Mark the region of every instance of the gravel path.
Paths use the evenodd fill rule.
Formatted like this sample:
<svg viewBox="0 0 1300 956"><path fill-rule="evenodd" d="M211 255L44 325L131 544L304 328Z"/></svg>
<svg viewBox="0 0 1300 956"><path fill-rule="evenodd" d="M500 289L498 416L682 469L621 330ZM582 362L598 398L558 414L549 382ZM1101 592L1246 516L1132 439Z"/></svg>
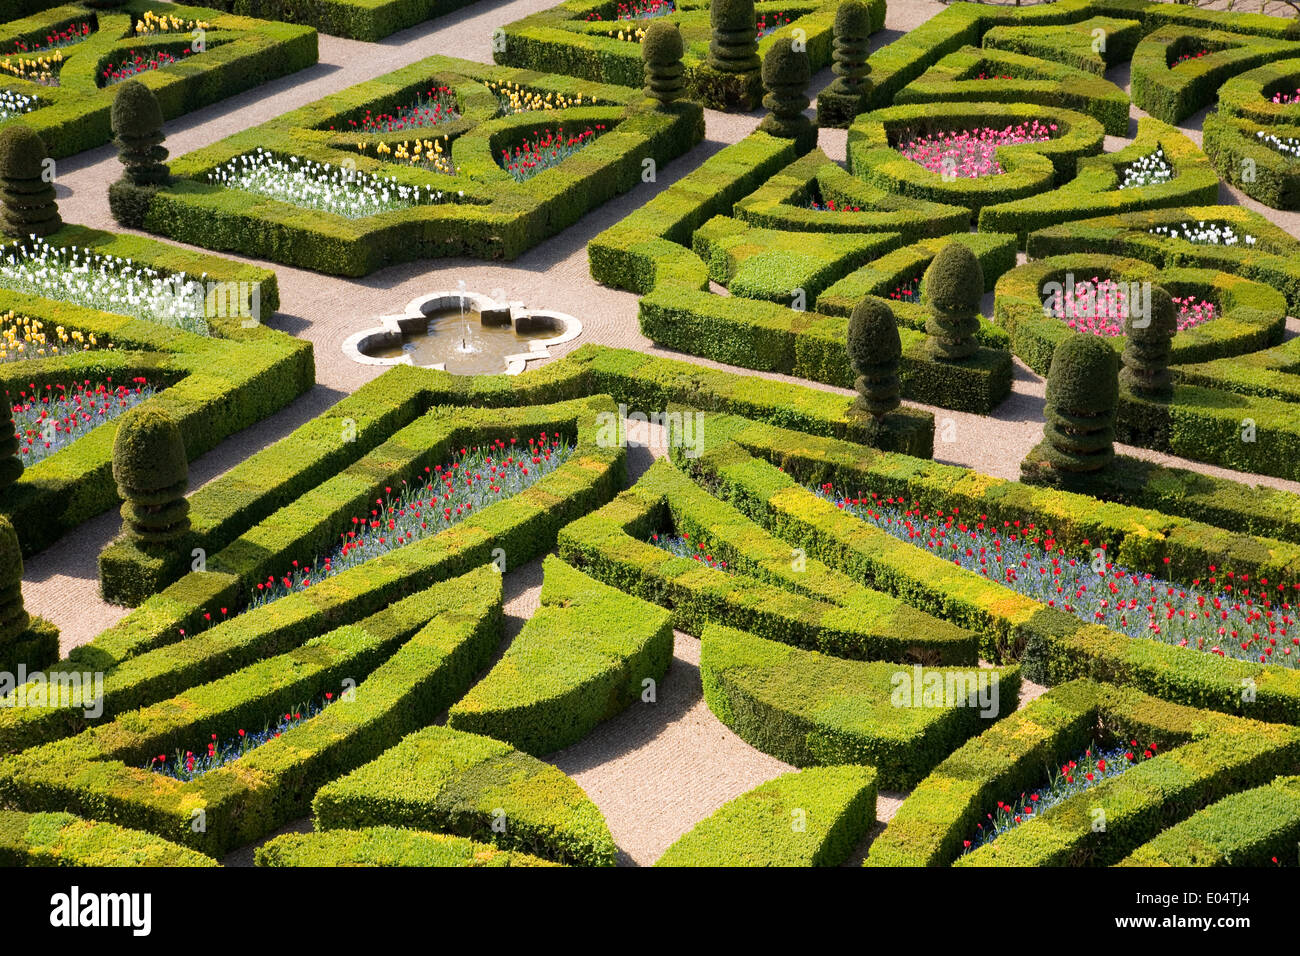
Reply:
<svg viewBox="0 0 1300 956"><path fill-rule="evenodd" d="M465 281L469 289L489 293L502 288L511 299L572 313L582 320L584 332L570 347L592 342L672 356L640 335L635 295L598 286L589 276L585 247L590 238L753 129L761 114L731 115L708 111L706 141L661 171L659 179L597 209L569 230L509 264L449 259L395 266L360 280L347 280L277 265L283 309L268 324L314 343L318 382L312 391L269 419L236 435L191 465L191 486L195 489L312 418L380 372L347 359L340 350L343 339L421 294ZM724 802L790 768L746 745L711 715L701 698L696 639L678 634L674 660L656 705L634 707L551 760L577 780L604 811L627 863L651 863L681 834ZM319 65L168 123L166 145L174 156L193 150L329 94L438 52L489 62L492 28L553 4L553 0L516 0L499 4L480 3L373 44L321 36ZM29 609L61 626L63 651L86 642L127 612L98 599L96 558L118 530L121 519L113 512L88 523L27 563L23 592ZM941 422L951 419L953 440L936 446L935 459L1014 479L1023 456L1041 437L1044 382L1017 360L1013 395L989 417L932 409ZM118 230L109 213L105 188L121 171L112 148L106 147L60 161L57 172L61 211L67 221ZM541 568L529 565L508 575L507 631L511 638L536 605ZM891 42L944 8L931 0L891 0L885 29L873 39L873 48ZM1296 482L1240 475L1142 450L1122 449L1141 457L1300 492ZM1257 210L1300 237L1300 214L1272 211L1223 186L1220 200ZM820 145L833 159L844 160L845 131L826 130ZM849 391L764 373L747 373L849 395ZM881 795L880 820L891 817L901 795ZM1199 143L1202 114L1181 127ZM648 453L631 452L633 475L648 465ZM1111 79L1127 88L1127 65L1111 71ZM814 90L830 82L829 70L817 75ZM232 856L229 863L252 862L247 851ZM1127 141L1108 137L1108 151ZM691 358L701 366L726 367L710 361Z"/></svg>

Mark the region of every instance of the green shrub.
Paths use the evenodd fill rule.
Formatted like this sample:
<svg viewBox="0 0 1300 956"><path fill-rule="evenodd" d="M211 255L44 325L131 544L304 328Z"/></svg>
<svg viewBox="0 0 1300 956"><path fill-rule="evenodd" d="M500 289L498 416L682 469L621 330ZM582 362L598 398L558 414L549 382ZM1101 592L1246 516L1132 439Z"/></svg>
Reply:
<svg viewBox="0 0 1300 956"><path fill-rule="evenodd" d="M762 103L771 112L759 123L759 129L772 135L784 138L804 140L814 143L816 134L811 122L804 113L810 103L806 92L811 76L808 56L804 50L796 48L792 39L781 36L768 50L763 60L761 74L766 93Z"/></svg>
<svg viewBox="0 0 1300 956"><path fill-rule="evenodd" d="M10 395L6 393L0 396L0 495L20 477L24 468L19 452L21 445L16 433L16 425L14 420Z"/></svg>
<svg viewBox="0 0 1300 956"><path fill-rule="evenodd" d="M712 0L709 6L712 34L709 46L708 66L722 73L744 73L760 67L756 37L756 17L753 0Z"/></svg>
<svg viewBox="0 0 1300 956"><path fill-rule="evenodd" d="M954 242L942 247L927 269L924 279L929 315L926 325L928 350L937 360L959 362L975 355L979 348L974 336L979 328L978 314L984 290L984 277L979 261L967 246Z"/></svg>
<svg viewBox="0 0 1300 956"><path fill-rule="evenodd" d="M685 87L682 59L684 49L680 32L675 24L661 19L652 22L646 29L646 35L642 43L642 54L645 65L645 95L665 105L672 103L684 95Z"/></svg>
<svg viewBox="0 0 1300 956"><path fill-rule="evenodd" d="M1056 347L1047 382L1043 455L1054 470L1068 474L1098 472L1108 467L1114 459L1115 417L1119 399L1118 362L1113 349L1094 334L1077 333L1062 340Z"/></svg>
<svg viewBox="0 0 1300 956"><path fill-rule="evenodd" d="M387 867L534 867L555 865L525 853L500 850L490 845L448 835L379 826L357 831L338 830L321 833L287 833L274 838L256 848L255 865L262 867L325 867L348 866Z"/></svg>
<svg viewBox="0 0 1300 956"><path fill-rule="evenodd" d="M819 127L847 126L867 105L871 93L870 68L867 60L869 52L869 38L873 28L870 8L859 0L848 0L840 4L836 12L833 30L834 37L832 70L837 78L817 95L817 123Z"/></svg>
<svg viewBox="0 0 1300 956"><path fill-rule="evenodd" d="M215 859L142 831L126 829L115 824L82 819L66 812L28 813L0 809L0 866L13 867L33 866L44 867L74 866L83 867L216 867Z"/></svg>
<svg viewBox="0 0 1300 956"><path fill-rule="evenodd" d="M496 740L434 725L412 734L370 763L321 788L312 802L316 828L330 831L389 826L446 833L561 863L590 866L613 866L618 852L601 813L577 784L554 767Z"/></svg>
<svg viewBox="0 0 1300 956"><path fill-rule="evenodd" d="M726 803L677 840L658 861L655 866L841 866L875 823L875 771L869 767L844 766L840 767L814 767L780 776Z"/></svg>
<svg viewBox="0 0 1300 956"><path fill-rule="evenodd" d="M1173 394L1172 379L1169 367L1173 339L1177 330L1176 309L1169 293L1158 285L1151 288L1148 315L1139 316L1136 309L1130 308L1124 318L1126 344L1122 355L1123 367L1118 374L1120 383L1135 394L1151 398L1168 398Z"/></svg>
<svg viewBox="0 0 1300 956"><path fill-rule="evenodd" d="M41 137L24 122L14 121L0 128L0 224L5 235L18 238L51 236L63 225L58 209L53 180L47 167L49 156Z"/></svg>
<svg viewBox="0 0 1300 956"><path fill-rule="evenodd" d="M882 300L869 296L855 307L849 320L846 346L851 366L859 374L854 386L860 394L855 405L881 422L888 412L900 407L898 367L902 352L897 323L892 313Z"/></svg>
<svg viewBox="0 0 1300 956"><path fill-rule="evenodd" d="M184 496L188 486L188 461L182 435L176 424L165 412L145 407L131 410L123 417L115 435L113 447L113 474L120 496L125 500L122 509L124 535L146 549L170 545L190 531L189 505Z"/></svg>
<svg viewBox="0 0 1300 956"><path fill-rule="evenodd" d="M12 642L18 639L28 628L30 616L25 609L21 588L24 567L18 537L8 519L0 514L0 649L4 649Z"/></svg>

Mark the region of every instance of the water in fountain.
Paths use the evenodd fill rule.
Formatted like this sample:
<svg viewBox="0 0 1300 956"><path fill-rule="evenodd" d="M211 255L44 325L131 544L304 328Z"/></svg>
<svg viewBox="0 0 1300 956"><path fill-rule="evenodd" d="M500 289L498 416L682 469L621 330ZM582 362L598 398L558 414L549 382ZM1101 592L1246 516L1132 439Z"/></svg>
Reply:
<svg viewBox="0 0 1300 956"><path fill-rule="evenodd" d="M444 363L447 371L459 374L488 374L503 373L506 368L505 357L528 350L528 341L554 337L559 330L552 328L537 328L516 332L511 325L483 325L479 311L464 308L451 307L430 313L427 333L414 331L404 335L401 344L365 347L366 354L376 358L397 358L408 354L415 365L426 366Z"/></svg>

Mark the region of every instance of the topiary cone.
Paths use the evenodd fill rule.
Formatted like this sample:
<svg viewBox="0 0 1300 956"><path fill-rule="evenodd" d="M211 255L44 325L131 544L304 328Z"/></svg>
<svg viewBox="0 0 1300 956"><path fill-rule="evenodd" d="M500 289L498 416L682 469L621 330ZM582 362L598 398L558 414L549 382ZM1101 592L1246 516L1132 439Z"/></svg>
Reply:
<svg viewBox="0 0 1300 956"><path fill-rule="evenodd" d="M20 445L9 399L7 394L0 394L0 494L20 477L24 469L19 453Z"/></svg>
<svg viewBox="0 0 1300 956"><path fill-rule="evenodd" d="M1047 380L1043 455L1055 470L1070 473L1097 472L1108 466L1114 458L1115 421L1118 404L1118 358L1113 348L1099 337L1079 332L1063 339L1055 348Z"/></svg>
<svg viewBox="0 0 1300 956"><path fill-rule="evenodd" d="M188 486L188 466L183 439L175 422L162 411L145 406L129 412L121 421L113 445L112 470L119 494L124 500L121 510L124 534L144 546L161 545L171 542L188 532L190 525L188 516L189 506L184 494Z"/></svg>
<svg viewBox="0 0 1300 956"><path fill-rule="evenodd" d="M757 51L757 22L753 0L714 0L710 5L710 20L712 32L707 61L711 68L724 73L743 73L760 68L760 61Z"/></svg>
<svg viewBox="0 0 1300 956"><path fill-rule="evenodd" d="M863 96L870 92L871 84L867 78L870 72L868 63L871 16L869 8L858 0L848 0L838 6L833 28L834 39L832 72L837 76L827 89L840 95Z"/></svg>
<svg viewBox="0 0 1300 956"><path fill-rule="evenodd" d="M139 186L164 185L170 180L169 168L163 162L168 156L168 151L161 145L164 141L162 111L152 91L138 80L130 80L120 85L111 109L111 123L119 153L119 159L125 168L123 178Z"/></svg>
<svg viewBox="0 0 1300 956"><path fill-rule="evenodd" d="M812 77L807 53L795 49L792 38L782 37L775 40L762 61L762 82L767 91L761 103L771 111L759 124L759 129L772 135L792 139L812 135L813 128L810 120L803 112L810 104L805 91Z"/></svg>
<svg viewBox="0 0 1300 956"><path fill-rule="evenodd" d="M887 413L899 407L901 387L898 371L902 352L897 323L892 311L883 300L868 296L855 306L849 318L846 347L852 368L859 374L854 384L859 394L854 405L880 422Z"/></svg>
<svg viewBox="0 0 1300 956"><path fill-rule="evenodd" d="M6 516L0 515L0 647L24 632L30 623L30 617L25 610L21 590L21 582L24 568L19 540L16 532ZM0 653L0 659L7 656Z"/></svg>
<svg viewBox="0 0 1300 956"><path fill-rule="evenodd" d="M684 46L680 32L675 23L661 19L652 21L647 30L641 45L645 83L644 94L664 107L680 98L685 94L685 69L682 61Z"/></svg>
<svg viewBox="0 0 1300 956"><path fill-rule="evenodd" d="M11 237L26 238L32 235L43 237L56 232L62 225L52 178L48 178L48 153L41 137L23 123L14 121L0 128L0 231Z"/></svg>
<svg viewBox="0 0 1300 956"><path fill-rule="evenodd" d="M1169 292L1158 286L1151 288L1148 316L1139 316L1131 309L1124 322L1126 343L1122 356L1123 367L1119 375L1120 383L1137 395L1152 398L1167 398L1173 395L1172 376L1169 369L1173 338L1177 328L1176 310Z"/></svg>
<svg viewBox="0 0 1300 956"><path fill-rule="evenodd" d="M924 274L923 281L930 313L926 321L927 347L932 357L947 361L960 361L973 355L979 350L974 336L980 327L979 310L984 288L983 271L978 259L965 245L951 241L937 254Z"/></svg>

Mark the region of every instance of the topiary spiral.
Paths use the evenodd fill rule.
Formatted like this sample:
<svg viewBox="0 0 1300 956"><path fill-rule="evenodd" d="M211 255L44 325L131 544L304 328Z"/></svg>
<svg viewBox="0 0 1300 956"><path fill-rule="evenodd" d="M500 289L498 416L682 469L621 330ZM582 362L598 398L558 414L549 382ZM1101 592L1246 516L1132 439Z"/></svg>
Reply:
<svg viewBox="0 0 1300 956"><path fill-rule="evenodd" d="M833 27L834 41L832 72L838 77L827 87L831 92L848 96L865 96L871 91L871 83L868 78L870 67L867 62L871 29L871 16L868 7L858 0L848 0L838 7Z"/></svg>
<svg viewBox="0 0 1300 956"><path fill-rule="evenodd" d="M661 19L651 21L641 45L645 83L644 94L664 107L680 98L685 94L685 69L682 61L684 46L677 24Z"/></svg>
<svg viewBox="0 0 1300 956"><path fill-rule="evenodd" d="M1167 398L1173 394L1172 378L1169 368L1173 337L1177 327L1176 310L1169 292L1158 286L1151 288L1148 317L1134 315L1132 309L1125 319L1124 327L1127 340L1122 355L1123 367L1119 374L1119 382L1136 395L1153 398Z"/></svg>
<svg viewBox="0 0 1300 956"><path fill-rule="evenodd" d="M188 485L188 466L183 439L175 422L160 410L143 407L129 412L121 421L113 445L112 470L119 494L124 500L121 510L124 534L143 546L162 545L173 541L189 531L189 505L184 495Z"/></svg>
<svg viewBox="0 0 1300 956"><path fill-rule="evenodd" d="M930 313L926 323L927 347L932 357L947 361L960 361L978 352L978 345L974 337L979 328L979 309L984 287L984 278L979 259L965 246L952 241L937 254L924 274L923 280L926 298L930 306Z"/></svg>
<svg viewBox="0 0 1300 956"><path fill-rule="evenodd" d="M743 73L760 68L760 61L757 51L757 22L753 0L713 0L710 6L710 18L712 33L707 60L709 66L722 73Z"/></svg>
<svg viewBox="0 0 1300 956"><path fill-rule="evenodd" d="M20 443L17 437L11 406L8 396L0 388L0 494L20 477L24 469L19 453Z"/></svg>
<svg viewBox="0 0 1300 956"><path fill-rule="evenodd" d="M806 52L795 50L792 38L780 37L772 44L762 63L762 82L767 91L761 103L771 111L760 123L759 129L772 135L787 138L808 137L813 131L811 122L803 111L810 105L806 90L811 78L811 69Z"/></svg>
<svg viewBox="0 0 1300 956"><path fill-rule="evenodd" d="M170 177L168 166L163 162L168 156L168 151L161 145L164 141L162 111L154 94L140 81L132 80L120 85L111 109L111 123L119 153L119 159L125 168L123 178L133 184L140 186L166 185Z"/></svg>
<svg viewBox="0 0 1300 956"><path fill-rule="evenodd" d="M0 203L4 206L0 218L0 230L10 237L49 236L63 225L58 211L54 184L47 176L48 152L40 136L21 122L11 122L0 129Z"/></svg>
<svg viewBox="0 0 1300 956"><path fill-rule="evenodd" d="M24 607L21 589L21 582L24 569L18 535L6 516L0 515L0 648L27 630L30 618ZM8 658L3 653L0 658Z"/></svg>
<svg viewBox="0 0 1300 956"><path fill-rule="evenodd" d="M1118 403L1118 358L1113 348L1096 335L1078 333L1069 336L1056 345L1047 380L1043 456L1056 471L1071 473L1097 472L1110 464L1114 457L1115 420Z"/></svg>
<svg viewBox="0 0 1300 956"><path fill-rule="evenodd" d="M879 421L900 405L900 381L898 372L901 355L901 343L896 320L892 311L884 301L869 296L855 306L849 319L846 345L851 366L858 375L854 386L860 394L854 405Z"/></svg>

